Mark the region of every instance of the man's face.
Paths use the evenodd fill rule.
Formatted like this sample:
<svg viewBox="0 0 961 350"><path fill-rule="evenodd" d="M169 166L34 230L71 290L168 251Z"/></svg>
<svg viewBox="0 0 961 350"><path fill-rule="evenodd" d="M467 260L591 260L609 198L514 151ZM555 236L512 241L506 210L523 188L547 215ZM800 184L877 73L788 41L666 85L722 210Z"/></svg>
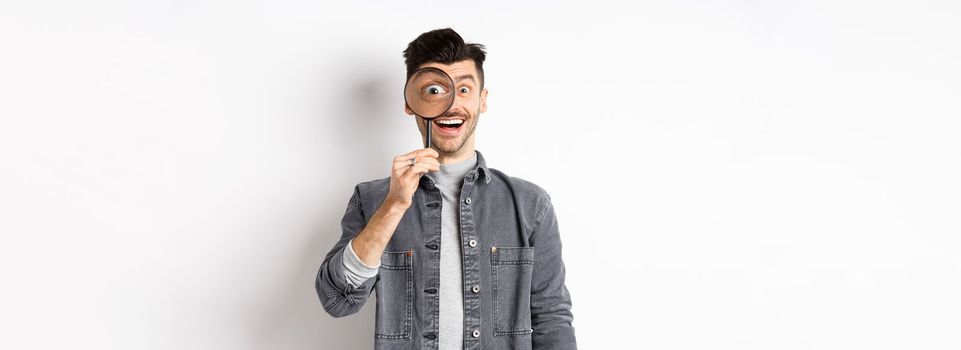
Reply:
<svg viewBox="0 0 961 350"><path fill-rule="evenodd" d="M432 144L439 152L453 154L461 150L465 144L473 145L474 133L480 113L486 112L486 105L487 89L481 89L481 82L474 61L469 59L448 65L434 62L422 64L419 68L434 67L442 70L454 80L454 93L455 97L452 106L445 114L433 119ZM460 118L464 122L458 127L444 126L443 120L451 120ZM416 118L423 140L426 136L426 126L422 118ZM405 103L405 112L409 115L414 115L413 111Z"/></svg>

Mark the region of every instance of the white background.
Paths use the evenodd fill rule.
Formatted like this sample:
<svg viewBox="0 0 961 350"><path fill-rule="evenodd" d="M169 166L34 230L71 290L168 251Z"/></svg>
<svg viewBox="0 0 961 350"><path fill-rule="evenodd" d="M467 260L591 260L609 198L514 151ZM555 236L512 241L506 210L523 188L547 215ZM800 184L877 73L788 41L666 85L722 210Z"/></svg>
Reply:
<svg viewBox="0 0 961 350"><path fill-rule="evenodd" d="M421 32L449 26L488 48L489 111L481 117L476 142L491 166L541 185L552 195L558 212L579 345L584 349L961 349L961 120L961 5L955 1L685 1L640 4L471 2L322 4L316 1L2 1L0 11L0 349L362 349L372 347L373 302L356 315L336 320L323 312L312 283L321 261L340 234L339 223L355 183L388 176L391 157L420 147L414 120L402 112L403 48Z"/></svg>

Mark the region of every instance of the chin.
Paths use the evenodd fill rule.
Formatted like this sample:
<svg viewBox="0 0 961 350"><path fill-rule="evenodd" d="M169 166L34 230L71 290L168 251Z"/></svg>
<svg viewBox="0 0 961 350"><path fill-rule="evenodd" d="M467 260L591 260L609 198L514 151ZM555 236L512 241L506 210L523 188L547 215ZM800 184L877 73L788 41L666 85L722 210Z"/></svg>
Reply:
<svg viewBox="0 0 961 350"><path fill-rule="evenodd" d="M434 143L433 146L439 151L445 153L454 153L458 151L463 148L463 143L448 144L444 144Z"/></svg>

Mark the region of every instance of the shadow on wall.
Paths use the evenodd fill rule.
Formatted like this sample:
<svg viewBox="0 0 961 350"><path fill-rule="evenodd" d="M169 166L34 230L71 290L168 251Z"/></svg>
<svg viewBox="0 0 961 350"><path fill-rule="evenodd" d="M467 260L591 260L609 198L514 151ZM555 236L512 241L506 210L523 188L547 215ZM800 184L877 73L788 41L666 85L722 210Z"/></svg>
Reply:
<svg viewBox="0 0 961 350"><path fill-rule="evenodd" d="M296 262L296 273L291 273L281 294L286 296L285 300L267 299L264 303L269 310L261 310L259 333L251 339L256 349L372 349L374 341L375 303L376 293L372 293L362 310L356 314L341 318L334 318L324 311L314 289L314 279L323 260L342 234L340 223L348 204L349 197L357 183L389 176L390 164L396 150L391 149L395 139L408 139L417 135L416 127L410 117L403 113L402 88L390 76L397 76L398 61L382 58L378 62L356 57L331 67L314 80L321 82L323 91L336 90L325 98L321 98L315 112L321 129L316 131L319 138L323 138L319 160L332 165L324 171L325 193L318 193L321 210L311 222L311 233L300 236L307 238L304 242L290 242L297 247L290 250L300 253L290 259Z"/></svg>

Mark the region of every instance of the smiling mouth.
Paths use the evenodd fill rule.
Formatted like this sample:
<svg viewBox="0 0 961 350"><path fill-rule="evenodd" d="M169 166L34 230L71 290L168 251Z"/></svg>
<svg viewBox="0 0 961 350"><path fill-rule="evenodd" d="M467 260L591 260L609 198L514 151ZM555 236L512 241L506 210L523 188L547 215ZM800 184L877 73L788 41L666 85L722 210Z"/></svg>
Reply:
<svg viewBox="0 0 961 350"><path fill-rule="evenodd" d="M449 135L454 135L459 133L463 126L467 122L462 118L457 117L451 118L437 119L433 120L433 124L442 134Z"/></svg>
<svg viewBox="0 0 961 350"><path fill-rule="evenodd" d="M441 127L452 128L456 128L462 126L465 120L457 118L453 118L451 119L435 120L434 123Z"/></svg>

